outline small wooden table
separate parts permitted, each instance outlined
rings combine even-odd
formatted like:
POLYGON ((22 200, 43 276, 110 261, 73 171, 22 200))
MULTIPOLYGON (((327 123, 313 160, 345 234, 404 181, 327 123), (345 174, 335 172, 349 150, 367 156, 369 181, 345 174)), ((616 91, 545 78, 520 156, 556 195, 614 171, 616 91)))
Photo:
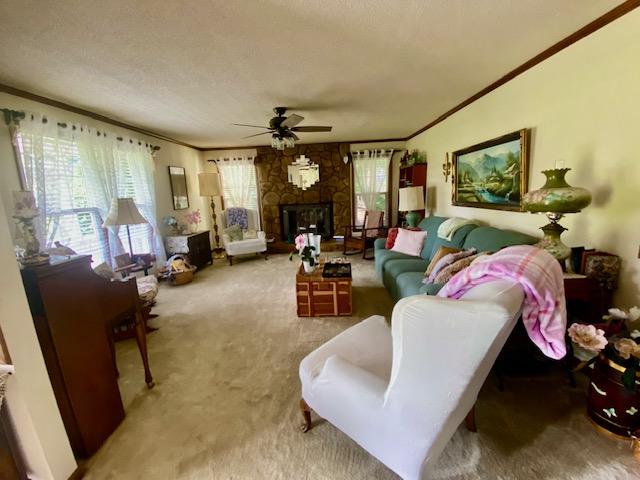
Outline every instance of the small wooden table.
POLYGON ((352 314, 352 280, 351 276, 346 277, 326 278, 322 276, 324 265, 322 261, 314 272, 306 274, 301 263, 296 275, 297 316, 302 317, 339 316, 348 316, 352 314))

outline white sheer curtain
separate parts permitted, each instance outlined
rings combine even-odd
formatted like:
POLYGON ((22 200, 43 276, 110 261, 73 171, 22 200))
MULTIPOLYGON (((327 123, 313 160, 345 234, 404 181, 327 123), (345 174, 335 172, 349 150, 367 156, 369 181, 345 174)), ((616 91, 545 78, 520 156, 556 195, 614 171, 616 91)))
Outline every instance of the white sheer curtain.
POLYGON ((352 152, 354 175, 354 191, 356 214, 356 224, 361 225, 364 220, 364 215, 367 210, 377 210, 385 212, 385 224, 389 223, 388 200, 389 168, 391 160, 393 154, 393 150, 363 150, 365 151, 352 152))
POLYGON ((34 191, 41 214, 37 230, 42 248, 52 247, 56 240, 82 254, 92 254, 95 264, 103 262, 112 263, 114 256, 124 251, 122 246, 123 232, 116 229, 103 229, 102 223, 108 212, 113 198, 122 197, 132 197, 149 224, 131 226, 135 253, 154 253, 161 262, 165 256, 155 219, 155 195, 153 177, 153 161, 149 149, 136 140, 126 138, 119 141, 115 134, 100 132, 84 126, 68 124, 62 127, 54 117, 28 113, 14 131, 14 140, 19 157, 24 188, 34 191))
POLYGON ((225 158, 215 159, 221 177, 225 206, 228 207, 242 207, 258 211, 256 172, 254 164, 254 157, 243 156, 241 157, 225 158))

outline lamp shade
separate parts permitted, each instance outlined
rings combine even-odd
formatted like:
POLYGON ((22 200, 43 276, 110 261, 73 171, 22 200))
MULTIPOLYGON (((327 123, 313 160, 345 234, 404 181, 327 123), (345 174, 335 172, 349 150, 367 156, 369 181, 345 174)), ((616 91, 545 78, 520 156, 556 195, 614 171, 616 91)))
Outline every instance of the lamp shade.
POLYGON ((38 212, 34 195, 32 191, 13 191, 13 198, 14 212, 13 214, 14 218, 33 218, 38 216, 38 212))
POLYGON ((398 210, 406 212, 419 210, 423 210, 425 207, 423 187, 421 186, 415 186, 411 187, 399 188, 399 206, 398 210))
POLYGON ((114 198, 109 212, 103 224, 103 227, 124 225, 128 225, 148 223, 148 221, 141 215, 134 202, 133 198, 114 198))
POLYGON ((542 171, 546 178, 546 182, 542 188, 526 193, 523 199, 523 206, 524 210, 534 213, 555 213, 559 214, 572 213, 576 213, 580 211, 591 203, 591 195, 589 191, 580 187, 573 187, 568 184, 564 177, 570 168, 561 168, 542 171))
POLYGON ((222 196, 222 191, 220 183, 220 178, 218 173, 198 173, 199 190, 200 196, 222 196))

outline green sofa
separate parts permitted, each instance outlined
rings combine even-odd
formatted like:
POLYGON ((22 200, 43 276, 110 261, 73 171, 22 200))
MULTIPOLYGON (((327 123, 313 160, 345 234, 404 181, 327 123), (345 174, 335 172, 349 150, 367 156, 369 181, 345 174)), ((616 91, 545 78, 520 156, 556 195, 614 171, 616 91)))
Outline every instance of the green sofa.
POLYGON ((538 239, 528 235, 508 230, 504 230, 487 226, 480 226, 473 224, 465 225, 456 231, 451 241, 439 238, 437 234, 438 227, 447 217, 432 216, 424 218, 418 227, 428 232, 420 257, 415 257, 385 249, 386 239, 382 238, 375 241, 375 271, 391 295, 396 301, 407 296, 422 294, 435 295, 443 285, 437 284, 425 285, 421 282, 424 277, 424 272, 433 256, 441 246, 447 246, 465 249, 476 248, 478 252, 487 251, 496 251, 507 246, 536 243, 538 239))

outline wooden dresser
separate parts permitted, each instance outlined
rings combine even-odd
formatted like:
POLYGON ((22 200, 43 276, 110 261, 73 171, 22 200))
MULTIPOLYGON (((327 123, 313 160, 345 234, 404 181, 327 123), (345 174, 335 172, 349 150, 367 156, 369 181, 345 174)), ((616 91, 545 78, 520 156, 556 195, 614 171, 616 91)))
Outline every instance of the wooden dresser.
POLYGON ((91 268, 91 256, 82 255, 67 257, 52 257, 50 264, 22 269, 21 273, 36 331, 58 406, 73 450, 78 456, 85 457, 95 452, 115 429, 125 416, 117 381, 117 374, 109 340, 108 330, 113 320, 136 312, 138 297, 135 279, 119 282, 111 282, 95 274, 91 268))
POLYGON ((319 265, 313 273, 305 274, 301 263, 296 276, 297 316, 302 317, 339 316, 347 316, 352 314, 352 277, 326 278, 322 276, 323 264, 319 265))
POLYGON ((213 262, 210 243, 209 231, 204 231, 191 234, 171 235, 165 237, 165 245, 167 257, 176 254, 184 254, 188 256, 190 263, 200 269, 213 262))

